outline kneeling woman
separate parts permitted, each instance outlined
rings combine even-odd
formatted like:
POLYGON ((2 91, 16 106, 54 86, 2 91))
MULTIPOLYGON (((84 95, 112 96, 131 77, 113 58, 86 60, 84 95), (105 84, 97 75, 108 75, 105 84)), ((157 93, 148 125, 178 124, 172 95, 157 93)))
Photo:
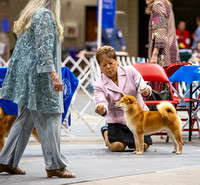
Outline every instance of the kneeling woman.
MULTIPOLYGON (((140 73, 132 66, 123 67, 119 67, 114 49, 110 46, 102 46, 96 53, 96 58, 101 70, 102 74, 94 83, 94 93, 96 104, 95 112, 102 116, 106 116, 107 126, 102 127, 101 131, 104 138, 106 146, 113 152, 122 151, 127 147, 132 148, 134 147, 134 140, 132 132, 127 128, 125 119, 123 111, 115 107, 114 104, 115 102, 120 100, 124 93, 130 95, 135 96, 143 110, 148 110, 148 108, 144 102, 142 97, 148 97, 151 93, 151 87, 146 84, 143 79, 140 73)), ((144 152, 152 143, 151 136, 145 136, 144 141, 144 152)))

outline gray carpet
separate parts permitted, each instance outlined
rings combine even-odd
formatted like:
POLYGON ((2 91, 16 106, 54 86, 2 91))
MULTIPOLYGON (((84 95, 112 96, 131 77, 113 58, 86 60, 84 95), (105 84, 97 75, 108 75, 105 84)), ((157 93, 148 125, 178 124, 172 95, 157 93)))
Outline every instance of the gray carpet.
POLYGON ((24 176, 16 176, 8 175, 4 173, 0 175, 0 184, 5 183, 9 185, 11 184, 20 185, 35 185, 40 184, 44 185, 71 184, 76 184, 79 182, 83 182, 95 180, 124 176, 170 170, 183 168, 191 166, 196 166, 200 165, 200 149, 198 144, 194 144, 186 143, 183 148, 183 155, 176 155, 171 153, 173 149, 172 143, 157 143, 150 147, 148 151, 141 155, 140 156, 132 154, 131 149, 124 152, 111 153, 104 145, 62 145, 62 153, 70 158, 71 163, 68 169, 76 173, 78 178, 72 179, 57 179, 59 178, 47 179, 46 176, 44 162, 41 150, 39 145, 28 145, 26 149, 21 162, 20 163, 20 167, 28 173, 24 176))

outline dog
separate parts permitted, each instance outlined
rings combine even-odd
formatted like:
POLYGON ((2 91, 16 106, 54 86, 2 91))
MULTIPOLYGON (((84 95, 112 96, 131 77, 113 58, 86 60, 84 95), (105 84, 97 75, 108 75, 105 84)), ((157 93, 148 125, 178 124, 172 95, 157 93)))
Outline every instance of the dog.
MULTIPOLYGON (((4 145, 5 136, 6 137, 7 137, 9 133, 11 127, 15 120, 16 120, 17 116, 11 115, 7 115, 1 106, 0 107, 0 153, 4 145)), ((40 142, 39 139, 36 129, 34 128, 32 132, 32 134, 37 141, 40 142)))
POLYGON ((175 108, 172 104, 168 102, 164 102, 158 105, 157 106, 158 111, 143 111, 138 102, 134 96, 126 95, 124 94, 120 101, 115 102, 115 106, 122 109, 124 112, 124 116, 127 123, 128 128, 130 129, 134 136, 135 140, 135 145, 136 147, 134 153, 139 155, 143 153, 144 145, 144 135, 149 135, 162 130, 166 130, 168 134, 172 139, 174 144, 174 150, 173 152, 177 154, 182 154, 182 147, 183 143, 182 138, 182 123, 176 112, 175 108))

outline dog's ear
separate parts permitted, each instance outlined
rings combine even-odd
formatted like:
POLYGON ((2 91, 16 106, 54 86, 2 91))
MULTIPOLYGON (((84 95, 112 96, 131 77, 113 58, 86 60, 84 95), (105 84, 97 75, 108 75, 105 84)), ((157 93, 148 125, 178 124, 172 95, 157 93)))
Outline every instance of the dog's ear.
POLYGON ((2 107, 0 107, 0 119, 5 115, 4 110, 3 111, 2 107))
POLYGON ((135 103, 136 99, 135 97, 131 96, 127 96, 129 103, 131 104, 135 103))

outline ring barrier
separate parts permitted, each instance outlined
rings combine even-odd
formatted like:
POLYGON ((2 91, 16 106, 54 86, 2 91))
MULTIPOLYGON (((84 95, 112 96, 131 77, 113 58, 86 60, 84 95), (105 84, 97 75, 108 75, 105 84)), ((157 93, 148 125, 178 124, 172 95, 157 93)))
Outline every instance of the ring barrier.
MULTIPOLYGON (((91 123, 87 115, 88 115, 87 111, 92 108, 94 110, 95 106, 95 102, 92 85, 97 78, 101 75, 101 72, 98 64, 96 60, 95 56, 93 56, 89 59, 83 56, 77 59, 79 60, 74 60, 71 56, 67 56, 65 60, 62 63, 62 67, 67 66, 75 75, 79 80, 79 84, 74 94, 70 104, 66 118, 68 118, 69 114, 73 111, 76 115, 77 117, 75 121, 75 122, 79 120, 85 124, 91 132, 94 132, 97 126, 102 123, 105 124, 105 118, 104 118, 100 116, 96 123, 91 123), (84 93, 89 101, 86 102, 80 110, 80 104, 75 102, 77 98, 80 93, 84 93)), ((147 59, 139 57, 138 58, 126 56, 117 56, 117 59, 119 66, 126 66, 135 64, 136 62, 145 63, 147 59)), ((182 83, 179 87, 179 91, 181 95, 185 94, 187 88, 185 83, 182 83)), ((8 67, 9 62, 10 61, 6 62, 0 56, 0 66, 1 68, 8 67)), ((70 131, 70 127, 67 131, 68 132, 70 131)))

